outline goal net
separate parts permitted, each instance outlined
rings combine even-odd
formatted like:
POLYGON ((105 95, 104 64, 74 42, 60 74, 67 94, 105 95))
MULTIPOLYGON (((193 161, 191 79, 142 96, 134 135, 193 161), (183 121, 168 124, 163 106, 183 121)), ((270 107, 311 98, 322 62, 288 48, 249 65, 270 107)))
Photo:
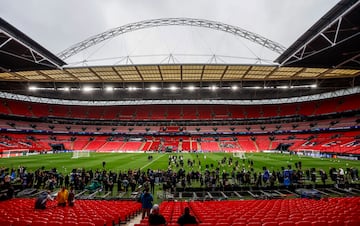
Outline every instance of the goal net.
POLYGON ((0 153, 0 158, 6 158, 22 156, 27 156, 29 154, 29 150, 27 149, 16 149, 14 150, 4 150, 1 152, 0 153))
POLYGON ((77 151, 73 151, 73 154, 72 158, 77 158, 86 157, 90 157, 90 151, 88 150, 75 150, 77 151))
POLYGON ((242 159, 246 159, 245 152, 240 151, 238 152, 233 152, 233 157, 239 158, 242 159))

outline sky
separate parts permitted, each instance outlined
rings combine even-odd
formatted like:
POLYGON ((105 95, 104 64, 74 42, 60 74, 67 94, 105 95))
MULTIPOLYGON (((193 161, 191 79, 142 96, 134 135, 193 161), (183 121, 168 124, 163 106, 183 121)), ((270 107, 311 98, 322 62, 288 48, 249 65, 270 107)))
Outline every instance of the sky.
MULTIPOLYGON (((92 36, 113 28, 144 20, 173 17, 183 17, 212 20, 239 27, 255 33, 288 47, 336 4, 339 0, 237 0, 103 0, 0 0, 0 16, 34 40, 55 54, 71 46, 92 36)), ((163 63, 272 63, 279 55, 257 44, 236 36, 224 32, 207 29, 181 26, 169 26, 144 29, 124 34, 89 48, 65 60, 70 66, 107 65, 136 63, 140 64, 163 63)))

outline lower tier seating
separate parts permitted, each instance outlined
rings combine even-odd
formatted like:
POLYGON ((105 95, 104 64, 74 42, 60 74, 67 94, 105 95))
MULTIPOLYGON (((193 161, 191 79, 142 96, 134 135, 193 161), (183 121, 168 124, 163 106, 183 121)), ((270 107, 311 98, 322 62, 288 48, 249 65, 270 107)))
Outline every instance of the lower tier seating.
POLYGON ((65 150, 87 150, 101 152, 124 151, 150 151, 165 150, 167 146, 174 150, 192 151, 201 150, 207 152, 216 152, 220 151, 229 152, 243 151, 248 152, 255 152, 267 150, 275 150, 281 144, 289 145, 289 150, 294 151, 311 151, 309 150, 331 153, 360 154, 360 131, 349 131, 347 132, 335 132, 279 135, 257 135, 251 136, 245 135, 241 136, 239 135, 233 136, 219 137, 217 142, 214 137, 200 138, 196 136, 180 137, 176 136, 170 138, 166 136, 155 136, 150 139, 139 141, 127 141, 122 137, 112 140, 112 136, 96 135, 91 136, 87 135, 47 135, 32 133, 2 133, 0 137, 0 157, 12 156, 12 151, 17 151, 21 154, 21 151, 51 151, 53 145, 58 145, 62 144, 65 150))
MULTIPOLYGON (((225 226, 256 226, 295 226, 306 225, 313 226, 322 225, 326 226, 339 225, 360 225, 360 197, 351 197, 349 198, 333 198, 317 200, 307 199, 268 200, 244 200, 222 201, 194 202, 163 202, 160 206, 160 212, 165 218, 169 226, 175 226, 178 218, 182 213, 186 205, 191 209, 191 214, 195 216, 200 226, 220 225, 225 226)), ((135 226, 147 225, 147 218, 135 226)))
POLYGON ((141 210, 141 203, 133 201, 120 201, 76 200, 74 207, 57 207, 56 201, 48 201, 46 210, 34 210, 35 199, 16 198, 2 202, 0 202, 0 215, 2 216, 0 220, 0 225, 5 226, 16 226, 20 225, 29 226, 40 226, 45 225, 49 226, 68 225, 75 225, 81 226, 85 225, 92 226, 111 226, 116 224, 124 223, 129 217, 133 216, 141 210))
MULTIPOLYGON (((348 197, 344 198, 325 198, 320 200, 306 199, 264 200, 244 200, 193 202, 162 202, 160 205, 160 212, 165 218, 169 226, 176 226, 178 217, 182 215, 185 207, 189 207, 191 214, 195 216, 200 225, 208 226, 213 225, 245 226, 250 225, 258 225, 262 226, 277 225, 289 226, 304 225, 323 225, 327 226, 338 225, 350 226, 351 225, 360 225, 360 197, 348 197)), ((141 204, 134 201, 114 201, 92 200, 77 200, 74 207, 57 207, 55 201, 49 201, 46 210, 34 210, 34 199, 18 198, 0 202, 0 215, 1 213, 0 225, 5 226, 30 225, 45 225, 49 226, 58 225, 76 225, 105 226, 124 223, 130 217, 136 215, 141 210, 141 204)), ((147 218, 145 218, 136 226, 148 225, 147 218)))

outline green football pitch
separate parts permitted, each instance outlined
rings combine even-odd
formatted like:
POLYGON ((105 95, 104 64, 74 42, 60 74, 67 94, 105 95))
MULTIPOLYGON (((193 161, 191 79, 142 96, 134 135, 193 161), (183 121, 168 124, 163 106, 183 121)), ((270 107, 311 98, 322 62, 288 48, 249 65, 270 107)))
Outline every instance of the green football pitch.
MULTIPOLYGON (((0 159, 0 167, 11 168, 17 169, 20 165, 25 167, 32 172, 41 167, 48 169, 56 168, 60 172, 67 174, 73 169, 84 168, 87 170, 92 169, 102 169, 102 161, 106 162, 105 169, 117 172, 132 169, 137 169, 146 170, 150 168, 154 170, 160 169, 164 170, 168 168, 169 154, 126 153, 91 153, 89 157, 84 157, 76 159, 72 158, 72 153, 63 153, 59 154, 50 154, 4 158, 0 159), (153 160, 148 160, 149 155, 153 156, 153 160)), ((322 169, 328 173, 331 166, 337 169, 341 167, 345 169, 353 167, 360 169, 360 161, 353 160, 333 159, 325 159, 283 154, 263 153, 254 153, 246 154, 246 160, 239 159, 228 153, 181 153, 172 155, 182 155, 184 159, 184 170, 196 170, 203 171, 207 165, 220 168, 220 170, 226 170, 230 172, 234 166, 229 166, 228 164, 218 165, 218 162, 225 157, 232 157, 234 161, 239 160, 239 169, 244 168, 250 170, 249 160, 253 160, 255 172, 262 172, 262 169, 265 165, 270 171, 274 170, 277 171, 284 167, 291 165, 295 170, 295 163, 301 161, 303 170, 314 168, 317 170, 322 169), (195 165, 191 168, 187 166, 187 159, 195 160, 195 165)), ((176 171, 176 165, 171 165, 172 169, 176 171)))

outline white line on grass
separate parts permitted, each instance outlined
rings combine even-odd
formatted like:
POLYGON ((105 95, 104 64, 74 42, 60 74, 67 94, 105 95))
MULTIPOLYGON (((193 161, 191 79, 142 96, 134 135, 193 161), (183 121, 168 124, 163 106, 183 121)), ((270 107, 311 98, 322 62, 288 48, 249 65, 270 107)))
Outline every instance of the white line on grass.
POLYGON ((164 156, 165 155, 161 154, 160 157, 159 157, 145 165, 141 168, 139 169, 141 170, 145 168, 156 161, 164 156))

